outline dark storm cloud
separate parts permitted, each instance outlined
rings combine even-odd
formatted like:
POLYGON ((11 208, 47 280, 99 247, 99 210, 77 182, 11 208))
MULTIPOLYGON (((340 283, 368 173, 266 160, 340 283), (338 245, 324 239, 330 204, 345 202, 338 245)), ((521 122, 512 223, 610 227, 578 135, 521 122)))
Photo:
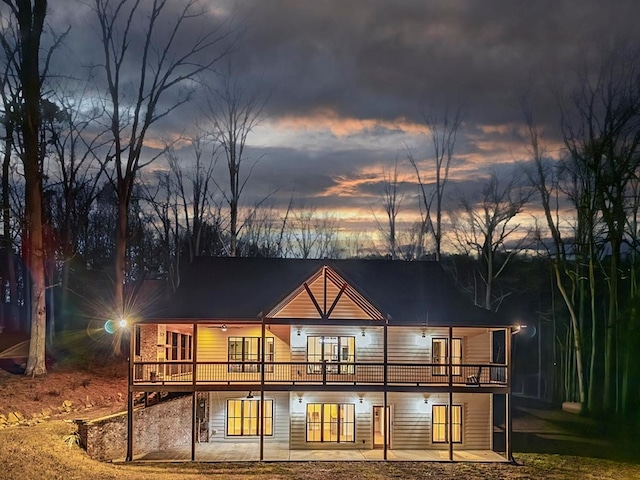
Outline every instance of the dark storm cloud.
POLYGON ((512 119, 514 95, 530 86, 546 86, 567 75, 566 68, 577 62, 586 51, 597 48, 615 35, 634 35, 639 7, 636 1, 617 2, 615 7, 606 8, 600 0, 515 2, 493 1, 339 1, 315 2, 291 1, 245 1, 237 3, 238 15, 246 23, 247 35, 241 53, 249 69, 262 74, 274 93, 269 109, 275 113, 308 112, 320 106, 334 108, 348 116, 382 118, 408 117, 417 118, 419 112, 431 103, 459 99, 468 106, 472 120, 498 124, 512 119))

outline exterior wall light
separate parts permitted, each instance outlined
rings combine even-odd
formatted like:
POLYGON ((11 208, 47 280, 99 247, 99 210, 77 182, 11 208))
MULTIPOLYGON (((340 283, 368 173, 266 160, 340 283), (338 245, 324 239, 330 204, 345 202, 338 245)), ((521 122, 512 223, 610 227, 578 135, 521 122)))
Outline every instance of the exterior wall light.
POLYGON ((128 324, 127 320, 123 318, 122 317, 119 321, 119 324, 120 328, 127 328, 128 324))
POLYGON ((425 338, 426 336, 426 334, 423 330, 421 337, 422 335, 422 338, 425 338))
POLYGON ((363 402, 363 397, 359 397, 359 403, 362 404, 363 402))
POLYGON ((298 401, 301 405, 302 401, 302 397, 298 397, 298 401))
POLYGON ((362 332, 362 336, 365 337, 365 331, 363 328, 362 332))
POLYGON ((221 331, 224 332, 228 331, 227 330, 227 325, 225 324, 224 323, 221 327, 221 331))
POLYGON ((300 336, 301 334, 301 330, 299 329, 297 329, 297 336, 300 336))

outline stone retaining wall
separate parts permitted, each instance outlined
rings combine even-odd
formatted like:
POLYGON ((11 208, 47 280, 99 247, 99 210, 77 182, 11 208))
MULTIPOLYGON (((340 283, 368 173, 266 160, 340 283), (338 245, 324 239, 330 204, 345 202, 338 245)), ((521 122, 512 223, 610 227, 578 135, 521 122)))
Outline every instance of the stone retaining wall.
MULTIPOLYGON (((192 400, 190 395, 152 405, 151 407, 134 409, 133 434, 134 457, 148 452, 167 449, 191 444, 191 436, 192 400)), ((127 411, 89 421, 76 421, 81 444, 91 458, 103 461, 116 460, 121 460, 126 457, 127 445, 127 411)))

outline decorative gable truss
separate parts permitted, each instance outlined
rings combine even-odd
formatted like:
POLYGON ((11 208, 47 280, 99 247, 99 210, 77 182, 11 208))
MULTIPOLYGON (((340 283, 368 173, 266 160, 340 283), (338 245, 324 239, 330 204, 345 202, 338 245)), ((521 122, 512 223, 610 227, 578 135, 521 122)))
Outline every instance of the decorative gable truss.
POLYGON ((354 287, 349 284, 337 273, 330 267, 324 266, 289 295, 265 316, 272 318, 336 319, 384 320, 384 315, 360 294, 354 287))

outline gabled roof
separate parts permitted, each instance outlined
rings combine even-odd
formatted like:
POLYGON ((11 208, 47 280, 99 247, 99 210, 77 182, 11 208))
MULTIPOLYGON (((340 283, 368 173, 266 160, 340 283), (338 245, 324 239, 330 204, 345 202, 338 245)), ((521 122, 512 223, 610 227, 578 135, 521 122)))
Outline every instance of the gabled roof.
POLYGON ((349 292, 348 298, 364 308, 371 308, 372 316, 378 311, 391 324, 411 324, 437 326, 505 326, 513 323, 502 316, 476 306, 458 290, 439 263, 426 261, 412 262, 381 260, 329 260, 325 259, 311 260, 271 258, 245 258, 199 257, 181 273, 181 283, 175 294, 168 297, 153 315, 147 315, 148 320, 260 320, 262 316, 276 315, 297 295, 305 289, 304 284, 317 279, 324 266, 330 272, 328 278, 336 285, 344 281, 349 292))

